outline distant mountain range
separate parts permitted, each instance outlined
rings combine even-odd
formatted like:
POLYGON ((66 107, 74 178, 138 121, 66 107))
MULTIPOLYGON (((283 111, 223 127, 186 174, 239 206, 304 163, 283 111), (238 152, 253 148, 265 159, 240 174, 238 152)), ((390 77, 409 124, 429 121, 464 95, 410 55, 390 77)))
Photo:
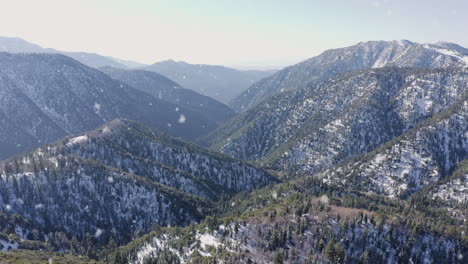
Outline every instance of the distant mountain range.
POLYGON ((207 133, 216 127, 217 123, 211 118, 207 118, 198 111, 196 112, 178 104, 174 104, 154 97, 149 94, 135 89, 126 84, 113 79, 98 70, 88 67, 66 56, 55 54, 18 54, 0 53, 0 113, 1 117, 0 134, 0 159, 58 139, 67 135, 74 134, 93 129, 102 124, 116 118, 128 118, 169 133, 175 136, 192 139, 207 133))
POLYGON ((398 41, 378 41, 362 42, 350 47, 327 50, 320 55, 309 59, 295 65, 287 67, 277 72, 273 75, 254 84, 228 104, 236 111, 244 111, 272 95, 285 91, 304 87, 314 82, 322 81, 336 74, 363 69, 390 66, 406 67, 427 68, 466 66, 468 65, 468 49, 452 43, 440 42, 433 44, 420 44, 406 40, 398 41))
POLYGON ((123 60, 107 56, 103 56, 98 54, 93 53, 81 52, 72 52, 60 51, 55 49, 49 48, 43 48, 36 44, 31 43, 19 38, 0 37, 0 52, 19 53, 55 53, 62 54, 75 59, 86 65, 90 67, 96 68, 106 66, 110 66, 120 68, 128 68, 141 67, 145 65, 143 64, 127 60, 123 60))
POLYGON ((221 102, 226 103, 238 95, 254 83, 272 74, 274 71, 247 70, 243 71, 221 66, 198 64, 191 64, 181 61, 168 60, 160 62, 140 68, 142 69, 159 73, 171 79, 180 84, 184 87, 215 99, 221 102))
POLYGON ((121 81, 137 89, 150 94, 157 98, 179 105, 198 113, 204 115, 207 119, 211 119, 219 124, 223 123, 234 116, 235 112, 227 106, 207 96, 203 96, 192 90, 183 88, 182 86, 157 73, 143 70, 127 70, 108 67, 103 67, 98 69, 115 79, 121 81))
POLYGON ((92 68, 110 67, 122 69, 138 69, 155 72, 165 76, 184 87, 195 91, 203 95, 208 96, 221 102, 227 103, 232 99, 257 81, 274 73, 274 70, 238 70, 222 66, 195 64, 191 64, 184 62, 176 62, 172 60, 158 62, 151 65, 147 65, 140 63, 92 53, 82 52, 70 52, 62 51, 50 48, 43 48, 36 44, 31 43, 19 38, 4 37, 0 37, 0 52, 19 53, 58 53, 72 58, 92 68))

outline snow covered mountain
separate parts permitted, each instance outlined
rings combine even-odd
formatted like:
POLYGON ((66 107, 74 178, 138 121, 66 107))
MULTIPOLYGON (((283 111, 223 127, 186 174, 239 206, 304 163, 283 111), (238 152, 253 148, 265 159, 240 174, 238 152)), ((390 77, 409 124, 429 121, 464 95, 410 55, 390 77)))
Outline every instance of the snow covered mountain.
POLYGON ((365 194, 345 189, 329 188, 317 182, 306 182, 301 181, 273 186, 244 195, 240 195, 229 202, 236 205, 231 207, 233 213, 222 219, 207 217, 201 224, 184 228, 160 228, 116 250, 110 258, 116 263, 204 263, 290 263, 458 263, 462 263, 468 251, 468 247, 463 242, 467 240, 462 230, 466 230, 463 219, 452 218, 451 214, 437 207, 434 201, 418 199, 403 202, 383 196, 365 194), (230 216, 240 214, 237 218, 230 216))
MULTIPOLYGON (((330 184, 360 190, 378 193, 391 197, 398 196, 404 198, 430 185, 450 178, 456 167, 464 160, 468 158, 468 94, 465 92, 458 102, 446 110, 439 113, 395 139, 386 143, 373 151, 343 164, 316 174, 314 176, 330 184)), ((452 190, 455 183, 445 182, 443 184, 451 187, 438 187, 434 195, 444 199, 455 199, 462 203, 467 201, 461 188, 459 192, 452 190), (441 194, 445 192, 451 193, 450 198, 441 194)), ((467 188, 466 177, 459 177, 452 180, 459 180, 458 185, 462 188, 467 188)))
POLYGON ((212 210, 212 202, 224 196, 228 197, 238 192, 256 189, 277 181, 268 173, 248 164, 200 148, 127 120, 114 120, 93 131, 74 137, 68 137, 57 142, 0 163, 0 206, 9 212, 21 215, 47 231, 57 229, 84 239, 85 233, 96 234, 108 233, 102 238, 107 240, 111 236, 121 242, 128 242, 133 233, 138 229, 146 231, 156 224, 163 225, 186 225, 198 221, 212 210))
POLYGON ((276 95, 243 113, 218 129, 206 138, 214 148, 234 157, 250 160, 256 160, 265 165, 275 169, 287 172, 291 175, 314 172, 331 167, 352 157, 369 152, 381 144, 391 140, 462 99, 468 91, 468 69, 430 70, 391 68, 381 68, 348 73, 332 77, 326 81, 314 84, 306 88, 292 90, 276 95))
POLYGON ((201 95, 192 90, 183 88, 180 85, 157 73, 143 70, 127 70, 108 67, 99 68, 99 69, 114 79, 121 81, 137 89, 150 94, 157 98, 177 104, 199 113, 211 120, 219 124, 223 123, 234 116, 235 112, 227 106, 207 96, 201 95))
POLYGON ((251 85, 261 79, 271 75, 274 71, 263 71, 251 70, 243 71, 221 66, 197 64, 191 64, 181 61, 166 60, 166 61, 158 62, 140 69, 149 71, 153 71, 161 74, 180 84, 184 87, 215 99, 221 102, 226 103, 246 89, 251 85))
POLYGON ((0 123, 0 159, 10 156, 40 145, 51 142, 67 135, 74 134, 93 129, 106 122, 116 118, 128 118, 169 133, 175 136, 191 139, 209 132, 217 126, 215 122, 208 119, 199 113, 178 105, 155 98, 148 94, 137 90, 121 82, 112 79, 104 73, 86 66, 66 56, 55 54, 18 54, 0 53, 0 123))
POLYGON ((40 47, 16 39, 2 49, 28 51, 20 54, 0 53, 0 161, 0 186, 0 259, 7 258, 30 263, 30 255, 60 256, 62 262, 117 263, 464 263, 468 253, 468 85, 467 49, 452 43, 420 44, 407 41, 367 42, 343 49, 331 50, 260 81, 236 106, 243 112, 238 115, 222 103, 177 84, 184 79, 209 93, 225 91, 225 99, 232 95, 230 85, 235 84, 237 89, 248 82, 243 72, 217 66, 195 65, 170 61, 153 65, 174 74, 177 83, 157 73, 144 70, 125 70, 106 66, 95 70, 65 55, 37 53, 40 47), (211 148, 206 149, 183 140, 194 140, 211 148))
POLYGON ((97 67, 110 66, 120 68, 129 68, 142 67, 145 65, 143 64, 131 61, 123 60, 107 56, 103 56, 95 53, 79 52, 71 52, 61 51, 49 48, 42 48, 41 46, 31 43, 19 38, 4 37, 0 37, 0 52, 19 53, 55 53, 62 54, 69 57, 73 58, 78 61, 90 67, 99 68, 97 67))
POLYGON ((283 69, 277 72, 273 75, 254 84, 228 104, 236 111, 244 111, 272 95, 285 91, 306 86, 312 82, 322 81, 334 75, 345 72, 371 68, 377 68, 387 66, 426 68, 432 68, 464 66, 468 66, 468 49, 452 43, 440 42, 433 44, 420 44, 406 40, 398 41, 378 41, 362 42, 350 47, 328 50, 317 56, 295 65, 283 69))

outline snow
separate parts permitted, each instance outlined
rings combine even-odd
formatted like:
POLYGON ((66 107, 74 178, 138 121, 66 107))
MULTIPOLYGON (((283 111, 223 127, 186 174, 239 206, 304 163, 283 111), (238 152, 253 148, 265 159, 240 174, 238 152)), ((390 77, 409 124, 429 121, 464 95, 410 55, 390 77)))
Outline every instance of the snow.
POLYGON ((102 132, 103 134, 107 134, 111 133, 111 129, 110 131, 109 126, 108 128, 107 126, 103 128, 102 132))
POLYGON ((83 136, 78 136, 70 139, 68 143, 67 142, 67 146, 73 146, 71 145, 82 143, 88 140, 88 136, 86 135, 81 135, 83 136))
POLYGON ((0 239, 0 244, 4 245, 3 246, 2 251, 6 251, 10 249, 8 248, 14 249, 18 249, 18 244, 15 240, 13 243, 9 241, 1 240, 0 239))
POLYGON ((103 230, 98 228, 95 233, 94 236, 96 238, 100 237, 103 233, 104 231, 103 230))
POLYGON ((94 109, 96 114, 99 114, 101 109, 101 104, 97 103, 94 103, 94 109))
POLYGON ((217 238, 212 235, 208 234, 201 234, 198 239, 200 240, 201 244, 202 247, 206 249, 206 246, 211 246, 218 247, 220 244, 217 238))
MULTIPOLYGON (((158 242, 156 246, 154 246, 149 243, 147 243, 138 250, 135 263, 143 263, 144 259, 152 255, 152 253, 156 251, 158 249, 159 245, 159 243, 158 242)), ((157 240, 156 238, 155 240, 157 240)))
POLYGON ((374 159, 375 163, 381 163, 386 160, 386 156, 382 154, 378 154, 374 159))
POLYGON ((320 201, 325 204, 328 204, 329 203, 329 199, 327 195, 324 195, 320 197, 320 201))
POLYGON ((442 48, 438 48, 428 45, 424 45, 425 48, 431 49, 435 51, 445 55, 454 57, 460 60, 461 61, 468 67, 468 56, 463 55, 455 51, 447 49, 442 48))
POLYGON ((179 116, 178 123, 182 124, 186 122, 186 118, 184 114, 182 114, 179 116))
POLYGON ((464 179, 455 179, 444 184, 440 186, 438 186, 433 194, 433 198, 437 197, 443 200, 448 201, 453 201, 457 203, 464 203, 468 202, 468 184, 467 186, 468 178, 467 174, 464 179))

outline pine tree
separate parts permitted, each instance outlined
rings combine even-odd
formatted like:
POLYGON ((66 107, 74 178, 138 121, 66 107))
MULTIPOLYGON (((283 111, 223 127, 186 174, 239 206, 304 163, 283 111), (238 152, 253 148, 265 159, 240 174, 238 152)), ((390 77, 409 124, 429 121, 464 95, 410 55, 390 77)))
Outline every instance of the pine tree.
POLYGON ((284 258, 283 254, 281 250, 277 250, 279 251, 276 251, 274 256, 273 263, 276 264, 283 264, 284 262, 284 258))
POLYGON ((329 241, 326 246, 325 249, 325 253, 328 258, 333 262, 334 261, 335 253, 335 249, 334 244, 332 240, 329 240, 329 241))
POLYGON ((364 250, 361 255, 359 259, 359 263, 362 264, 367 264, 369 260, 369 254, 367 250, 364 250))
POLYGON ((334 258, 336 263, 344 263, 345 258, 345 254, 340 244, 341 243, 336 243, 334 246, 335 257, 334 258))

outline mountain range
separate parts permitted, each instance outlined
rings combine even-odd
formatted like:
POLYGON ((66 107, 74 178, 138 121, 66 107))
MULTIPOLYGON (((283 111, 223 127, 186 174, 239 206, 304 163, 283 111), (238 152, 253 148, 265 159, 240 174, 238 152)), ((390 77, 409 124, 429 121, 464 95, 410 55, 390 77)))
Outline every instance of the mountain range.
POLYGON ((230 102, 228 103, 235 111, 244 111, 272 95, 285 91, 303 87, 315 82, 322 81, 336 74, 363 69, 384 67, 385 66, 390 66, 424 68, 431 68, 464 66, 468 66, 468 49, 452 43, 440 42, 433 44, 421 44, 405 40, 400 40, 396 41, 376 41, 362 42, 350 47, 328 50, 319 55, 292 66, 287 67, 264 79, 254 84, 230 102))
POLYGON ((116 118, 128 118, 169 133, 175 136, 192 139, 207 133, 217 126, 217 122, 212 119, 208 119, 198 111, 193 111, 181 105, 171 103, 154 97, 149 94, 135 89, 124 83, 115 80, 100 71, 86 66, 66 56, 55 54, 18 54, 0 53, 0 103, 1 126, 0 131, 0 159, 4 158, 58 139, 67 135, 75 134, 96 128, 104 123, 116 118))
MULTIPOLYGON (((281 70, 256 82, 251 78, 250 89, 229 102, 235 111, 212 98, 220 91, 227 91, 220 100, 226 102, 246 87, 245 72, 233 72, 227 68, 170 61, 136 69, 124 68, 118 65, 93 68, 61 54, 0 53, 0 161, 0 224, 0 261, 59 263, 363 263, 465 263, 468 255, 468 84, 467 49, 452 43, 421 44, 403 40, 362 42, 350 47, 325 51, 321 55, 281 70), (233 89, 219 84, 233 76, 240 80, 233 89)), ((24 49, 21 43, 12 46, 24 49)))
POLYGON ((184 62, 176 62, 172 60, 158 62, 151 65, 147 65, 137 62, 86 52, 74 52, 62 51, 51 48, 44 48, 36 44, 28 42, 20 38, 0 37, 0 52, 19 53, 58 53, 72 58, 92 68, 111 67, 121 69, 139 69, 159 73, 182 85, 185 88, 190 89, 200 94, 207 96, 224 103, 228 102, 257 81, 272 74, 273 70, 264 71, 256 70, 239 70, 222 66, 199 64, 191 64, 184 62))
POLYGON ((238 70, 222 66, 199 64, 191 64, 181 61, 168 60, 166 61, 158 62, 148 66, 143 67, 140 69, 156 72, 168 77, 186 88, 191 89, 199 93, 210 97, 224 103, 227 103, 253 84, 258 81, 272 74, 275 71, 245 70, 238 70))
POLYGON ((61 51, 51 48, 44 48, 36 44, 31 43, 19 38, 5 37, 0 37, 0 52, 19 53, 56 53, 64 55, 73 58, 78 61, 90 67, 96 68, 100 67, 109 66, 121 68, 128 68, 141 67, 145 65, 137 62, 119 59, 107 56, 103 56, 95 53, 81 52, 75 52, 61 51))
POLYGON ((121 81, 137 89, 150 94, 155 97, 181 106, 204 115, 207 119, 211 119, 220 124, 225 122, 234 116, 235 112, 227 106, 207 96, 202 95, 192 90, 183 88, 182 86, 157 73, 143 70, 127 70, 109 67, 103 67, 98 69, 115 79, 121 81))
POLYGON ((356 156, 369 152, 385 142, 389 141, 457 102, 464 99, 468 90, 467 73, 466 68, 429 70, 402 68, 383 68, 358 71, 333 76, 327 80, 299 89, 290 90, 274 96, 241 114, 206 137, 210 141, 213 148, 240 159, 255 160, 267 166, 282 171, 291 171, 296 174, 316 172, 324 168, 330 167, 356 156))
MULTIPOLYGON (((266 172, 246 163, 214 153, 148 128, 132 121, 124 120, 113 120, 95 130, 73 137, 68 137, 51 144, 2 162, 0 166, 1 206, 9 212, 21 215, 32 221, 32 225, 44 233, 58 230, 84 240, 86 234, 105 233, 100 239, 108 240, 111 236, 119 243, 128 242, 136 230, 148 231, 154 224, 167 225, 187 225, 194 221, 198 221, 212 210, 212 202, 239 192, 253 190, 278 181, 266 172)), ((27 238, 32 228, 18 232, 19 237, 27 238)))

